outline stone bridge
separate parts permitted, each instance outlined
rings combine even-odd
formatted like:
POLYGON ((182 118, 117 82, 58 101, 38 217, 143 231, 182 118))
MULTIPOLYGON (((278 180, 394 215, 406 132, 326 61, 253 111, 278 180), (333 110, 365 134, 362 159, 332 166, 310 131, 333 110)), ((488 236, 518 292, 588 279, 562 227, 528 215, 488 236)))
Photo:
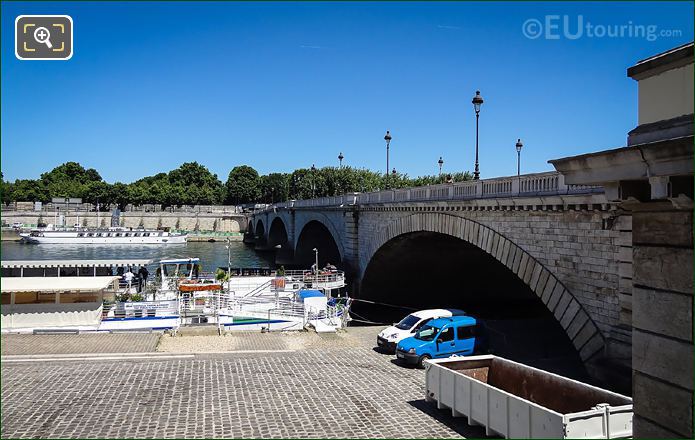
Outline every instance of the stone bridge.
POLYGON ((628 367, 630 355, 630 301, 623 301, 621 290, 628 292, 631 275, 631 217, 605 198, 603 187, 566 185, 562 174, 551 172, 513 177, 365 193, 279 203, 253 216, 249 223, 246 242, 254 242, 258 250, 276 251, 276 263, 307 268, 314 262, 314 248, 318 249, 319 263, 331 262, 346 270, 351 280, 350 295, 359 298, 426 307, 451 304, 451 295, 437 294, 434 290, 464 292, 454 298, 469 310, 502 303, 521 307, 513 293, 521 287, 535 298, 559 324, 581 359, 589 366, 607 357, 628 367), (430 290, 418 298, 413 293, 406 298, 395 292, 414 287, 430 290))
MULTIPOLYGON (((522 341, 520 352, 533 351, 539 345, 568 346, 593 376, 611 388, 634 395, 634 438, 693 438, 693 241, 693 206, 695 184, 693 178, 693 42, 688 43, 637 62, 626 73, 639 84, 638 125, 627 134, 627 146, 550 161, 560 174, 550 173, 283 203, 255 216, 249 224, 254 230, 246 237, 262 249, 278 249, 277 261, 311 265, 313 247, 318 248, 321 261, 337 262, 352 274, 351 296, 366 300, 433 307, 446 305, 489 316, 484 301, 515 319, 541 310, 553 325, 541 329, 561 336, 548 344, 541 331, 522 341)), ((506 329, 505 338, 524 331, 533 321, 526 320, 517 328, 506 329)), ((535 353, 536 359, 549 359, 550 352, 535 353)))

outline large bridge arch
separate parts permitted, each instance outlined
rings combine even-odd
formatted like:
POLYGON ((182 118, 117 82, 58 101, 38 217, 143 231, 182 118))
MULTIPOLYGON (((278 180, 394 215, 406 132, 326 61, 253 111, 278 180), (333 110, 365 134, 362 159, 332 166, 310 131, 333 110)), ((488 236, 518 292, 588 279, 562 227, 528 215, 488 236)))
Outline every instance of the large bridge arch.
POLYGON ((360 279, 364 282, 364 275, 371 260, 383 246, 400 236, 413 233, 426 232, 435 233, 457 238, 483 251, 510 271, 539 298, 562 328, 581 358, 585 363, 600 355, 604 347, 604 339, 599 329, 569 289, 549 270, 531 255, 506 237, 491 228, 479 223, 462 217, 435 212, 413 213, 392 221, 375 232, 366 242, 365 250, 360 257, 360 279))

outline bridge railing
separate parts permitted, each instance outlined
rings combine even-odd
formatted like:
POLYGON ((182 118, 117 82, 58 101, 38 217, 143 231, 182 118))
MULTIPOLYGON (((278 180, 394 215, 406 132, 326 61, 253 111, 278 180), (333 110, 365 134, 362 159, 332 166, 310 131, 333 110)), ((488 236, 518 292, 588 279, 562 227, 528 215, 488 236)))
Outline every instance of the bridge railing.
POLYGON ((546 172, 525 175, 433 185, 419 187, 385 190, 363 193, 350 193, 340 196, 334 196, 303 200, 292 200, 275 204, 267 209, 280 208, 295 208, 360 205, 407 202, 429 201, 464 200, 509 197, 523 197, 556 195, 563 194, 587 194, 603 192, 603 188, 599 186, 577 185, 569 185, 565 184, 563 175, 557 172, 546 172))

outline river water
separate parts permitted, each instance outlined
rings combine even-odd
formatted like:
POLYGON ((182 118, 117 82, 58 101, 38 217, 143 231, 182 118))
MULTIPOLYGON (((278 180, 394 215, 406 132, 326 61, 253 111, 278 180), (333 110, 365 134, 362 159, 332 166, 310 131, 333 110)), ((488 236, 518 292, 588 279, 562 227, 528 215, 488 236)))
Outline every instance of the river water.
MULTIPOLYGON (((156 261, 171 258, 200 258, 203 271, 213 271, 218 267, 227 267, 228 254, 225 242, 193 242, 182 244, 137 246, 131 245, 109 245, 105 246, 93 245, 49 245, 45 244, 35 245, 7 241, 2 243, 1 250, 2 260, 60 260, 83 259, 151 259, 156 261)), ((272 254, 260 254, 255 252, 252 247, 240 242, 231 242, 231 267, 275 267, 272 263, 272 254)))

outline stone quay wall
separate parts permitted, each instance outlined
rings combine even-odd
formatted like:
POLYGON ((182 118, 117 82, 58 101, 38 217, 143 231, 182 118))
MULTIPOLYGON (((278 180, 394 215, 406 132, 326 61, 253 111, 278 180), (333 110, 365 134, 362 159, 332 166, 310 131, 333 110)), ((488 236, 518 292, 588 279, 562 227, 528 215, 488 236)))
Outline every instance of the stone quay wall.
MULTIPOLYGON (((120 226, 136 228, 141 227, 154 229, 159 228, 169 228, 174 230, 212 232, 245 232, 247 224, 247 216, 243 214, 226 214, 222 212, 157 212, 125 211, 120 213, 119 222, 120 226)), ((17 222, 23 223, 27 227, 35 226, 40 222, 51 224, 55 223, 56 212, 48 211, 35 212, 31 211, 2 211, 3 222, 10 224, 17 222)), ((72 213, 65 214, 65 224, 71 226, 75 224, 85 227, 107 227, 111 225, 111 213, 100 213, 98 220, 95 212, 82 212, 78 214, 72 213)))

